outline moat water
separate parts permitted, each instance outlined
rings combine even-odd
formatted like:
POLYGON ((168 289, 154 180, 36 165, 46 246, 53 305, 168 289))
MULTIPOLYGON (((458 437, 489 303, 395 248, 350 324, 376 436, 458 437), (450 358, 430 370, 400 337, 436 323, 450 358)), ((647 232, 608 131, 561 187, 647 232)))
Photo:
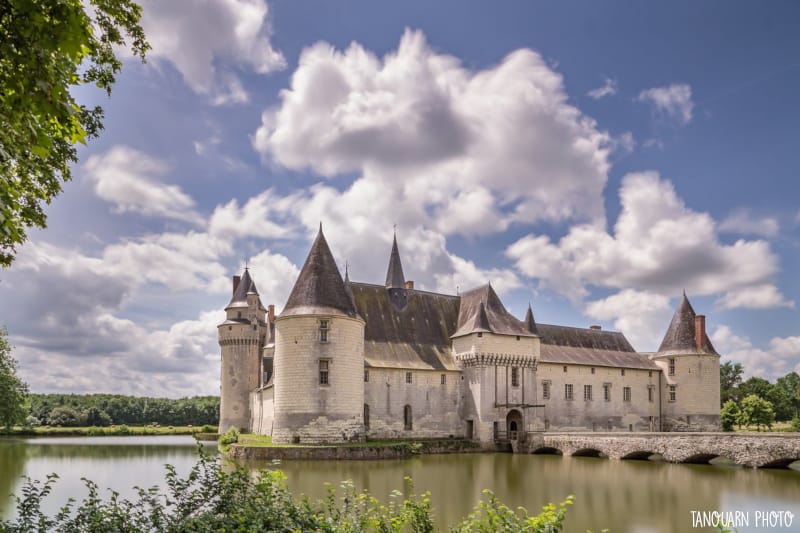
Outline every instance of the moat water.
MULTIPOLYGON (((539 455, 474 454, 462 455, 419 456, 408 460, 317 462, 285 462, 277 466, 286 473, 292 491, 318 497, 325 495, 325 482, 338 486, 342 480, 351 479, 359 489, 367 489, 385 503, 393 490, 405 490, 404 476, 414 479, 414 492, 431 491, 437 524, 443 529, 469 513, 487 487, 510 507, 524 506, 532 513, 548 502, 560 502, 569 494, 575 495, 575 503, 568 513, 566 532, 609 529, 613 532, 664 533, 714 530, 709 528, 693 528, 693 512, 738 511, 750 521, 750 527, 740 527, 738 531, 800 531, 800 470, 756 470, 731 466, 681 465, 647 461, 612 461, 606 459, 539 455), (768 528, 769 512, 792 512, 791 528, 768 528)), ((173 464, 180 474, 186 474, 197 459, 196 444, 191 437, 86 437, 80 438, 0 439, 0 517, 7 519, 14 515, 13 498, 6 496, 20 491, 24 476, 42 480, 51 472, 61 476, 47 504, 52 513, 70 497, 81 498, 85 493, 81 476, 94 480, 102 489, 111 488, 131 498, 134 486, 147 487, 163 483, 164 464, 173 464)), ((253 463, 246 466, 259 469, 274 465, 253 463)))

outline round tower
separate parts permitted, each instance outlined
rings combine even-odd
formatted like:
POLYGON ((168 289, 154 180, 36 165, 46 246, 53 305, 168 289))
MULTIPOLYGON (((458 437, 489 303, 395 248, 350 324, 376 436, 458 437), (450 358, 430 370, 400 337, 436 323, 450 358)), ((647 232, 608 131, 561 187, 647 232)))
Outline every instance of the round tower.
POLYGON ((705 316, 696 314, 684 292, 684 294, 657 353, 651 356, 652 360, 662 368, 663 377, 661 391, 661 428, 665 431, 718 431, 720 427, 720 356, 711 343, 706 332, 705 316))
POLYGON ((233 277, 233 296, 226 309, 226 321, 218 326, 218 340, 221 347, 220 433, 224 432, 233 427, 245 431, 250 430, 251 424, 250 393, 259 387, 260 379, 260 360, 267 332, 265 317, 266 311, 260 300, 256 287, 247 268, 242 277, 237 276, 233 277))
POLYGON ((320 229, 284 309, 275 321, 274 398, 275 413, 272 436, 275 443, 319 443, 364 440, 363 410, 364 400, 364 321, 357 312, 325 239, 320 229))

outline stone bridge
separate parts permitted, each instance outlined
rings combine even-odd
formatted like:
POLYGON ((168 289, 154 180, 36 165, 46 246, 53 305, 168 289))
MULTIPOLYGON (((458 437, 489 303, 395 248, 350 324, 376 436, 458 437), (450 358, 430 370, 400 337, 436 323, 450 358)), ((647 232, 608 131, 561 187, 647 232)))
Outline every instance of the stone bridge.
POLYGON ((587 432, 583 433, 529 433, 518 447, 519 453, 557 453, 570 456, 596 456, 614 459, 645 459, 654 454, 660 454, 665 461, 680 463, 707 463, 714 458, 723 457, 731 460, 740 465, 756 468, 785 468, 792 462, 800 460, 800 435, 775 433, 753 434, 718 433, 607 433, 587 432))

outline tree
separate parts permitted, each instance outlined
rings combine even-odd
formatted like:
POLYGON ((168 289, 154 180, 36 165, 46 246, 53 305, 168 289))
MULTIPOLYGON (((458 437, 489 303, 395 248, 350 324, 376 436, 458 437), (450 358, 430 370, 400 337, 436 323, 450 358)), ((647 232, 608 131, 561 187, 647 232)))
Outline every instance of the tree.
POLYGON ((25 422, 27 411, 25 407, 28 389, 26 384, 16 375, 16 362, 11 355, 12 348, 7 339, 7 332, 4 328, 0 328, 0 424, 8 430, 14 425, 25 422))
POLYGON ((9 266, 13 260, 16 246, 25 241, 27 227, 45 227, 46 219, 41 202, 48 203, 61 191, 61 182, 71 179, 70 164, 77 161, 76 145, 97 136, 102 127, 103 111, 99 105, 91 109, 77 103, 69 90, 80 85, 91 84, 109 93, 123 62, 114 53, 114 46, 126 46, 125 35, 129 38, 131 52, 143 60, 149 47, 140 24, 141 8, 130 0, 88 0, 85 6, 82 0, 3 0, 0 10, 0 149, 0 265, 9 266))
POLYGON ((740 403, 738 422, 740 426, 746 426, 755 425, 759 432, 763 425, 771 429, 775 416, 772 406, 768 401, 754 394, 751 394, 744 398, 740 403))
POLYGON ((720 389, 721 405, 732 399, 736 399, 737 388, 742 382, 743 368, 741 363, 733 363, 727 361, 720 366, 720 389))
POLYGON ((790 400, 792 412, 793 416, 800 416, 800 375, 796 372, 791 372, 776 380, 776 386, 785 392, 790 400))
POLYGON ((728 400, 722 407, 720 414, 722 430, 728 432, 733 430, 734 424, 736 424, 740 416, 739 406, 732 400, 728 400))

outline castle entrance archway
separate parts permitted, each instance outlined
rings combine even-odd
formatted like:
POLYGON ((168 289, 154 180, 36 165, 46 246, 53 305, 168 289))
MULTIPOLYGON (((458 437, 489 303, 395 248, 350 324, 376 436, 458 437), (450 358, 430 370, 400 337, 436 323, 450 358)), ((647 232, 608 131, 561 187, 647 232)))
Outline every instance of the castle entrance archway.
POLYGON ((522 414, 517 409, 509 411, 507 415, 506 422, 506 427, 509 440, 517 440, 519 435, 523 428, 522 423, 522 414))

